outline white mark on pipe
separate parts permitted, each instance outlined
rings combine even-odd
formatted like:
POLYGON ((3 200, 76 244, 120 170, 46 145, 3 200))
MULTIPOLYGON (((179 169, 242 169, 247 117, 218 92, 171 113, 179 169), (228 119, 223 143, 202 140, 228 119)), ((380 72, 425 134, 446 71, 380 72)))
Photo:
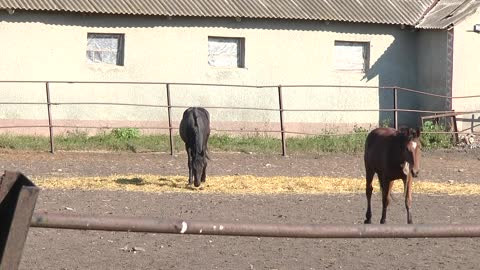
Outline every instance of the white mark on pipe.
POLYGON ((182 221, 182 227, 180 232, 181 234, 185 233, 188 227, 187 223, 184 221, 182 221))
POLYGON ((219 227, 220 230, 223 230, 224 228, 223 224, 222 226, 221 224, 219 227))

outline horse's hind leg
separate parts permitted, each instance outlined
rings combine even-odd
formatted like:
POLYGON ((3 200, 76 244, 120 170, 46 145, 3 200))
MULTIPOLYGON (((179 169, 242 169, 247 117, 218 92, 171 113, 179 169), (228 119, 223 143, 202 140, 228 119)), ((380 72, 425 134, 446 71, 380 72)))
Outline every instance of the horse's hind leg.
POLYGON ((412 178, 410 174, 409 174, 406 179, 403 179, 404 184, 405 196, 405 203, 407 214, 407 222, 408 224, 412 224, 413 222, 411 212, 410 212, 412 197, 411 192, 412 194, 412 178))
POLYGON ((189 172, 188 181, 188 185, 192 185, 193 183, 193 172, 192 159, 191 150, 187 145, 186 148, 188 159, 188 168, 189 172))
POLYGON ((385 224, 386 222, 386 215, 388 206, 390 202, 390 193, 393 186, 394 181, 389 181, 385 179, 381 178, 380 180, 380 184, 382 188, 382 214, 380 222, 381 224, 385 224))
POLYGON ((364 222, 366 224, 370 224, 371 222, 372 213, 371 210, 371 198, 373 190, 372 183, 375 172, 372 170, 368 168, 366 170, 366 189, 367 205, 366 218, 364 222))

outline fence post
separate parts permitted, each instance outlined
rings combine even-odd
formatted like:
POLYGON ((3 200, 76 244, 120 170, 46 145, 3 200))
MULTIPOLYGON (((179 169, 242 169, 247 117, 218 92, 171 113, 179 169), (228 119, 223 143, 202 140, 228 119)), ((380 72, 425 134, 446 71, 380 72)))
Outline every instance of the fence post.
POLYGON ((172 131, 173 127, 172 128, 171 111, 171 107, 170 88, 168 82, 166 85, 167 101, 168 122, 169 126, 169 137, 170 149, 170 153, 173 157, 174 152, 173 141, 172 131))
POLYGON ((282 92, 282 88, 279 84, 278 89, 279 103, 280 121, 281 134, 282 152, 282 156, 286 156, 286 147, 285 134, 283 116, 283 105, 282 92))
POLYGON ((46 94, 47 102, 48 120, 49 129, 50 143, 50 151, 53 155, 54 151, 54 146, 53 129, 51 113, 51 103, 49 86, 49 82, 46 82, 46 94))
POLYGON ((398 91, 396 87, 393 88, 393 93, 394 117, 393 122, 394 120, 394 128, 397 129, 398 129, 398 97, 397 93, 398 91))

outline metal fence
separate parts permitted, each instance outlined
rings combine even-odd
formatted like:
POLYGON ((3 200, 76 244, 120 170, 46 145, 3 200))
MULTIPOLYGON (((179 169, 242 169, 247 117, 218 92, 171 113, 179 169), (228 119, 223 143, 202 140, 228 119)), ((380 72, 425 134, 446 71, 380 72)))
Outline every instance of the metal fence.
MULTIPOLYGON (((159 108, 167 108, 168 127, 134 127, 141 129, 151 129, 168 130, 170 147, 170 155, 174 153, 173 138, 173 130, 178 128, 172 125, 172 108, 187 108, 187 106, 177 106, 172 104, 170 87, 174 85, 193 86, 209 86, 255 88, 276 88, 278 93, 278 108, 241 107, 223 106, 204 106, 208 109, 222 109, 245 110, 270 111, 278 112, 280 126, 280 130, 238 130, 212 129, 213 131, 224 132, 253 132, 276 133, 280 134, 281 139, 282 155, 286 156, 286 134, 309 135, 322 135, 318 134, 292 131, 285 129, 284 112, 389 112, 393 113, 393 126, 398 129, 398 116, 399 112, 407 112, 427 115, 425 118, 449 117, 469 113, 478 113, 479 111, 460 112, 405 109, 399 108, 398 101, 399 92, 412 93, 420 95, 444 99, 478 98, 480 95, 471 96, 451 97, 419 91, 411 89, 393 86, 389 87, 363 86, 327 85, 246 85, 224 84, 182 83, 159 82, 99 81, 0 81, 0 83, 39 83, 44 84, 45 88, 46 102, 0 102, 3 105, 45 105, 47 108, 48 125, 16 125, 0 126, 1 129, 18 128, 48 128, 50 140, 50 149, 51 153, 55 153, 54 128, 112 128, 114 127, 96 126, 64 125, 54 124, 52 112, 52 106, 85 105, 124 106, 159 108), (321 88, 333 87, 340 88, 377 89, 380 91, 391 91, 393 108, 383 109, 376 108, 372 109, 292 109, 284 108, 282 90, 288 88, 301 88, 321 88), (166 93, 166 105, 129 103, 95 102, 56 102, 51 100, 50 93, 50 86, 53 84, 111 84, 134 85, 156 85, 163 86, 166 93)), ((456 128, 456 121, 452 121, 455 127, 450 133, 458 134, 459 132, 456 128)), ((114 128, 130 128, 130 126, 114 128)), ((347 135, 344 133, 337 135, 347 135)))

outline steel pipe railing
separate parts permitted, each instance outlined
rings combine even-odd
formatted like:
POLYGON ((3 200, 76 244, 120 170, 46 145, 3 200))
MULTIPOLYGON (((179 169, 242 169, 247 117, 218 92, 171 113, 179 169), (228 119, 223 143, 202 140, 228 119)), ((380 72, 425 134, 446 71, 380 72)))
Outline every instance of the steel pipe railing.
MULTIPOLYGON (((54 80, 50 81, 34 80, 0 80, 0 83, 27 83, 32 84, 36 83, 67 84, 115 84, 138 85, 164 85, 168 84, 171 85, 194 86, 205 86, 228 87, 251 88, 276 88, 280 85, 255 85, 233 84, 196 83, 177 82, 159 81, 145 81, 141 82, 137 81, 80 81, 54 80)), ((451 99, 471 98, 480 97, 480 95, 460 96, 454 97, 443 95, 435 94, 407 88, 395 86, 376 86, 354 85, 317 84, 286 84, 280 86, 286 88, 347 88, 370 89, 391 89, 396 88, 403 91, 415 93, 427 96, 437 97, 451 99)))
MULTIPOLYGON (((286 112, 394 112, 394 126, 398 128, 398 114, 401 112, 439 114, 440 113, 451 113, 451 111, 440 111, 409 109, 402 109, 398 108, 398 95, 400 91, 413 93, 427 96, 450 99, 459 98, 469 98, 480 97, 480 95, 470 96, 449 97, 444 95, 423 92, 416 90, 393 86, 374 86, 340 85, 317 84, 305 85, 249 85, 227 84, 197 83, 167 82, 162 82, 108 81, 36 81, 0 80, 0 83, 41 83, 45 85, 47 96, 47 102, 0 102, 0 104, 9 105, 46 105, 48 110, 48 125, 12 125, 0 127, 8 129, 17 128, 33 128, 48 127, 50 136, 50 149, 53 154, 54 150, 54 128, 98 128, 102 129, 117 128, 121 127, 89 126, 57 125, 54 124, 52 112, 52 106, 73 105, 127 106, 160 108, 166 108, 168 116, 168 127, 159 127, 129 126, 125 128, 129 128, 168 130, 170 138, 170 152, 172 156, 174 152, 173 145, 172 131, 175 129, 172 125, 171 113, 172 108, 181 109, 189 107, 185 106, 172 105, 170 93, 170 86, 176 85, 189 86, 239 87, 248 88, 278 88, 279 108, 240 107, 218 106, 204 106, 205 108, 210 109, 253 110, 279 112, 280 121, 279 130, 254 130, 251 132, 280 133, 282 140, 282 155, 286 155, 286 134, 309 135, 325 135, 289 131, 285 126, 284 120, 286 112), (387 90, 392 91, 394 108, 390 109, 365 109, 361 108, 331 109, 313 109, 291 108, 284 108, 282 100, 282 88, 303 88, 301 87, 320 88, 342 88, 387 90), (52 84, 115 84, 138 85, 165 85, 167 90, 167 100, 166 105, 111 102, 55 102, 50 99, 50 88, 52 84)), ((238 132, 242 133, 251 131, 239 130, 224 130, 226 131, 238 132)), ((480 113, 480 110, 463 113, 480 113)), ((214 131, 222 131, 219 129, 211 129, 214 131)), ((456 112, 457 115, 463 112, 456 112)))
POLYGON ((181 220, 162 220, 151 218, 128 217, 94 216, 35 212, 32 217, 31 227, 65 229, 115 231, 176 234, 216 235, 227 236, 283 237, 294 238, 417 238, 480 237, 480 224, 405 224, 401 225, 375 224, 347 225, 289 224, 236 223, 205 221, 181 220))

